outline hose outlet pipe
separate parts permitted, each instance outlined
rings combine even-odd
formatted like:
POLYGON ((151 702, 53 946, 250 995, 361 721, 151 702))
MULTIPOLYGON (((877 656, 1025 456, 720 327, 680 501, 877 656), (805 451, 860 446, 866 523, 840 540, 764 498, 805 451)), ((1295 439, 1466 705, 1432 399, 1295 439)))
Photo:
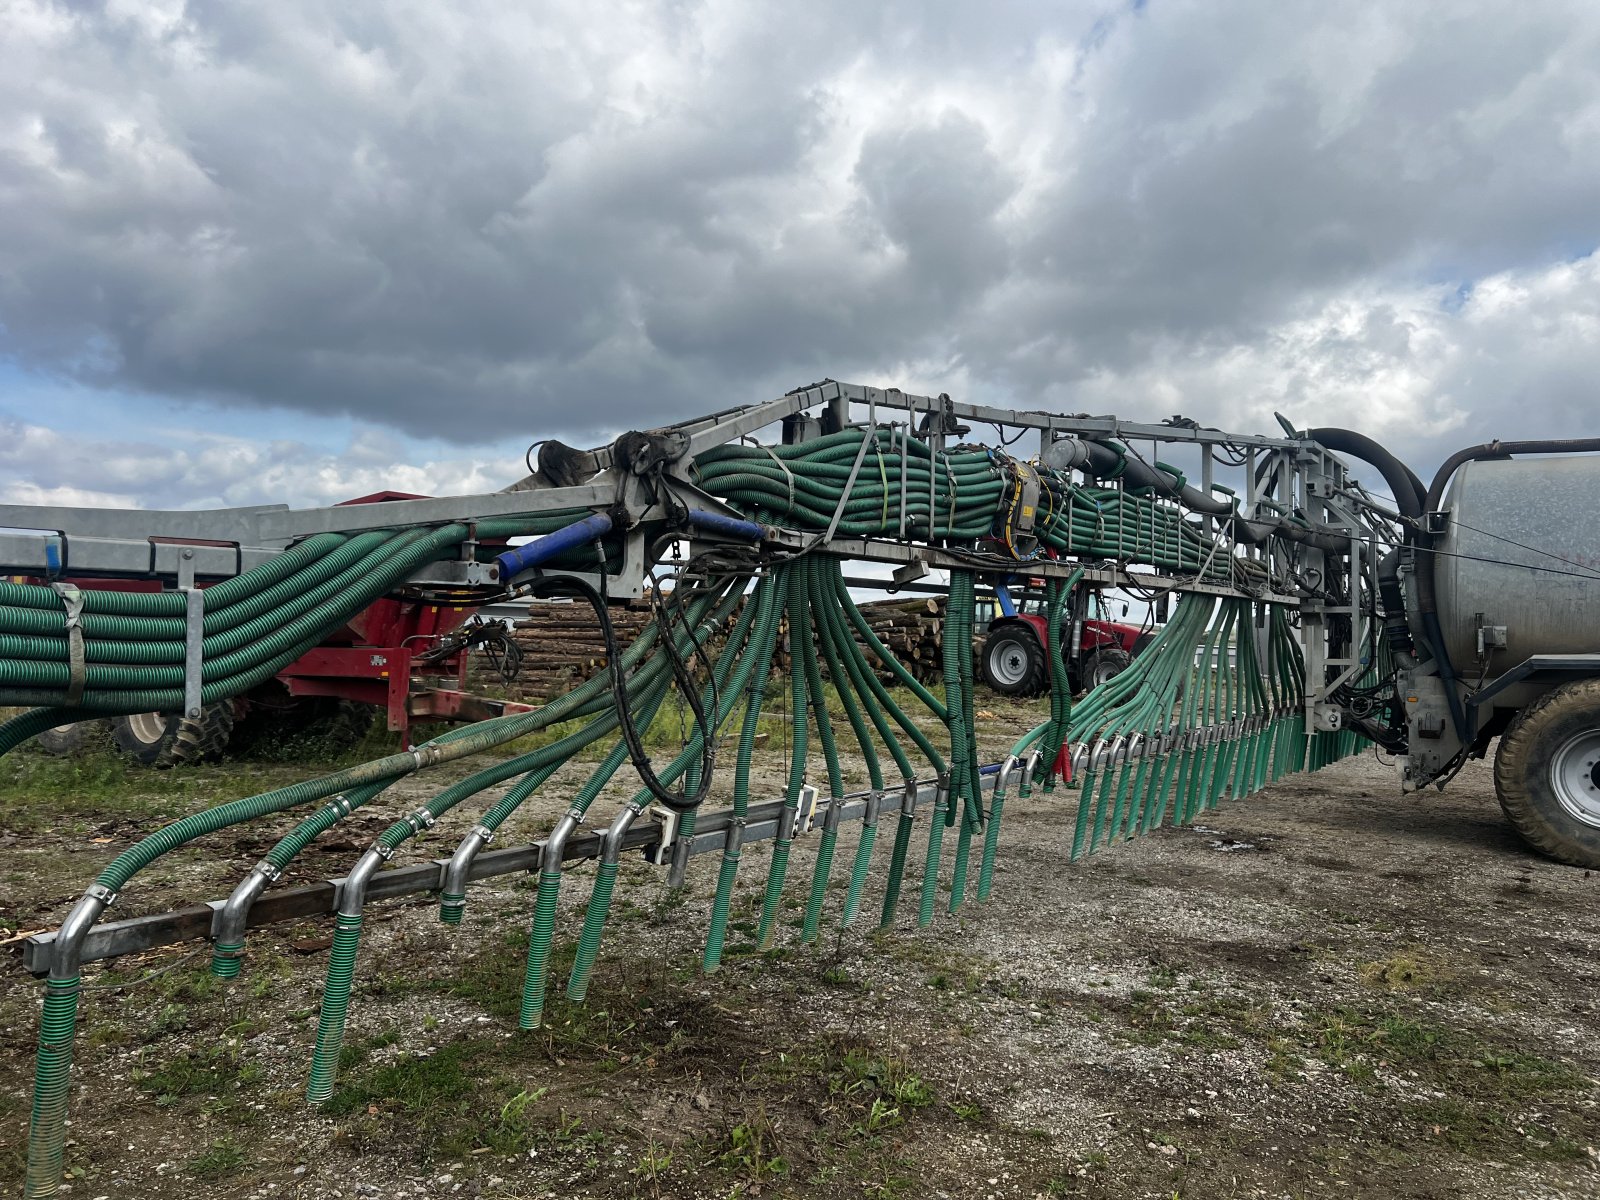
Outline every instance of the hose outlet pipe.
POLYGON ((1001 765, 996 780, 994 790, 995 796, 1003 796, 1008 794, 1010 782, 1022 766, 1022 760, 1013 753, 1007 757, 1001 765))
POLYGON ((801 941, 808 944, 816 939, 835 852, 844 801, 840 796, 830 796, 823 818, 822 833, 814 866, 812 885, 802 923, 801 941))
POLYGON ((366 851, 347 877, 341 890, 316 1041, 306 1093, 308 1103, 316 1105, 331 1099, 338 1073, 354 970, 360 943, 366 892, 374 875, 392 855, 392 849, 379 841, 366 851))
POLYGON ((1030 787, 1033 781, 1037 778, 1038 772, 1044 756, 1042 750, 1035 748, 1030 751, 1022 766, 1019 782, 1019 790, 1030 787))
MULTIPOLYGON (((566 997, 573 1002, 582 1002, 585 998, 608 916, 618 871, 624 841, 628 832, 644 811, 645 805, 636 799, 626 804, 602 837, 600 858, 577 951, 566 989, 566 997)), ((530 997, 524 992, 524 1019, 529 1011, 530 997)), ((520 1026, 525 1029, 535 1027, 524 1023, 520 1026)))
POLYGON ((522 1029, 537 1028, 541 1023, 549 957, 562 879, 562 868, 567 842, 578 827, 583 814, 573 808, 562 816, 540 849, 538 888, 530 931, 525 969, 522 1010, 519 1024, 522 1029))
POLYGON ((466 889, 472 865, 477 857, 494 839, 495 831, 482 824, 477 824, 465 835, 445 867, 442 879, 439 918, 442 923, 458 926, 462 921, 466 904, 466 889))
POLYGON ((747 818, 736 814, 731 818, 725 836, 722 861, 713 902, 711 919, 702 965, 705 973, 712 974, 719 968, 725 943, 727 925, 734 883, 741 856, 747 818))
POLYGON ((991 892, 998 838, 1009 787, 1013 779, 1023 775, 1027 768, 1023 760, 1013 753, 1006 758, 998 770, 989 808, 989 815, 983 841, 976 898, 981 903, 987 900, 991 892))
POLYGON ((116 900, 117 894, 97 882, 87 888, 58 930, 44 998, 30 1126, 24 1200, 38 1200, 59 1195, 64 1160, 66 1117, 78 1004, 81 991, 80 966, 84 939, 106 909, 116 900))
POLYGON ((905 780, 892 848, 890 865, 880 917, 880 928, 886 928, 893 923, 897 909, 915 818, 920 789, 916 780, 909 777, 905 780))
POLYGON ((220 979, 235 979, 242 969, 245 934, 249 913, 255 901, 265 889, 280 878, 282 873, 277 864, 267 858, 256 864, 217 911, 213 923, 213 948, 211 970, 213 976, 220 979))
POLYGON ((951 777, 948 771, 939 776, 936 788, 921 888, 918 922, 920 928, 926 928, 932 925, 941 856, 946 813, 949 800, 951 777))
POLYGON ((862 820, 862 826, 855 859, 851 871, 844 909, 840 921, 840 929, 848 928, 855 920, 859 912, 880 817, 886 796, 882 790, 873 790, 867 795, 862 820))
POLYGON ((920 784, 914 779, 906 779, 902 791, 900 812, 904 817, 915 820, 920 797, 920 784))

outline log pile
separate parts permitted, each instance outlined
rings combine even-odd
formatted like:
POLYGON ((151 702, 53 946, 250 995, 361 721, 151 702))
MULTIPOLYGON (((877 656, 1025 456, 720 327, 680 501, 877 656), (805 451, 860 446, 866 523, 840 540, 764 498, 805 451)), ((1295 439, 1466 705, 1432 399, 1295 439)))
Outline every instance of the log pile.
MULTIPOLYGON (((923 683, 934 683, 943 680, 942 647, 945 602, 943 597, 923 596, 913 599, 894 599, 860 604, 860 610, 878 639, 923 683)), ((890 683, 894 678, 887 668, 879 666, 879 677, 890 683)))
MULTIPOLYGON (((530 605, 528 617, 514 622, 512 635, 523 655, 517 678, 508 686, 501 681, 491 665, 475 654, 470 668, 469 687, 492 687, 510 697, 526 702, 544 701, 563 694, 607 666, 604 641, 594 614, 587 603, 537 601, 530 605)), ((653 616, 647 599, 610 608, 610 617, 619 642, 624 648, 637 638, 653 616)))
MULTIPOLYGON (((551 700, 607 666, 603 640, 588 604, 537 602, 530 607, 528 618, 514 622, 513 636, 523 653, 522 667, 515 682, 505 686, 480 656, 473 657, 469 685, 528 702, 551 700)), ((929 684, 941 682, 945 598, 924 596, 911 599, 899 598, 861 604, 860 609, 875 634, 919 680, 929 684)), ((611 617, 620 643, 625 646, 638 636, 652 617, 648 599, 611 607, 611 617)), ((774 662, 774 671, 786 675, 792 662, 785 627, 774 662)), ((895 678, 886 667, 879 666, 879 677, 889 684, 895 678)))

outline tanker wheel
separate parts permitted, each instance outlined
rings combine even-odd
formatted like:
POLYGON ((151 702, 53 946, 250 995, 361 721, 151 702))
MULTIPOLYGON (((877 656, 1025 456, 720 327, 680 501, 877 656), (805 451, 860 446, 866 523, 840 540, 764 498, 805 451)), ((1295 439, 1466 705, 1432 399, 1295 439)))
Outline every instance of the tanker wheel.
POLYGON ((1154 643, 1158 635, 1156 631, 1151 630, 1141 633, 1135 640, 1131 649, 1131 657, 1135 658, 1142 654, 1150 645, 1154 643))
POLYGON ((104 743, 108 728, 108 722, 102 718, 63 725, 36 735, 35 743, 44 752, 53 756, 68 756, 77 754, 104 743))
POLYGON ((205 706, 197 718, 189 718, 176 713, 151 712, 117 717, 112 722, 112 740, 117 749, 142 765, 161 768, 194 763, 219 756, 227 745, 234 723, 232 703, 223 702, 205 706))
POLYGON ((1600 869, 1600 678, 1574 682, 1553 690, 1525 709, 1512 723, 1500 740, 1494 767, 1496 789, 1503 811, 1520 836, 1536 849, 1563 863, 1600 869))
POLYGON ((1100 646, 1084 656, 1078 672, 1085 691, 1091 691, 1107 682, 1128 668, 1132 660, 1128 652, 1116 646, 1100 646))
POLYGON ((1032 631, 1024 625, 1004 625, 989 634, 983 646, 982 657, 982 672, 984 680, 991 689, 1001 694, 1019 698, 1030 698, 1042 694, 1047 688, 1045 651, 1032 631))

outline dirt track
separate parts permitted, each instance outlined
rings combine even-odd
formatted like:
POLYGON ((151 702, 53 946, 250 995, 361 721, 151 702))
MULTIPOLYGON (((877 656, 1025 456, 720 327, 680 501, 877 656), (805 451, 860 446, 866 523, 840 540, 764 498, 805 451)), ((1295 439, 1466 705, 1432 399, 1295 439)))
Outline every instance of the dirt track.
MULTIPOLYGON (((885 936, 825 933, 821 948, 799 948, 787 928, 777 951, 735 957, 709 979, 696 969, 714 866, 699 859, 686 895, 668 895, 647 867, 626 870, 587 1007, 567 1005, 554 987, 544 1031, 514 1033, 531 892, 523 881, 476 886, 458 939, 422 903, 378 909, 363 946, 339 1096, 321 1113, 300 1103, 325 961, 325 921, 253 935, 244 979, 227 989, 203 977, 201 957, 137 988, 92 992, 78 1041, 70 1197, 768 1196, 867 1197, 1600 1196, 1599 876, 1531 857, 1501 823, 1483 764, 1473 764, 1447 793, 1403 798, 1370 754, 1204 814, 1201 828, 1163 831, 1069 866, 1061 796, 1009 805, 994 899, 916 931, 913 868, 897 928, 885 936)), ((113 844, 47 855, 53 831, 12 837, 3 915, 25 926, 53 917, 113 844)), ((37 987, 12 963, 4 974, 0 1175, 17 1171, 31 1075, 37 987)), ((150 904, 222 894, 231 878, 194 859, 155 885, 150 904)), ((747 929, 768 860, 757 850, 744 863, 732 941, 747 929)), ((593 870, 573 870, 558 929, 575 938, 593 870)), ((184 946, 116 967, 132 979, 193 949, 184 946)), ((802 903, 811 860, 799 852, 786 896, 802 903)), ((889 850, 881 845, 864 915, 874 917, 889 850)), ((349 846, 314 866, 323 875, 351 858, 349 846)), ((844 835, 835 880, 855 847, 844 835)), ((255 846, 231 849, 241 869, 255 846)))

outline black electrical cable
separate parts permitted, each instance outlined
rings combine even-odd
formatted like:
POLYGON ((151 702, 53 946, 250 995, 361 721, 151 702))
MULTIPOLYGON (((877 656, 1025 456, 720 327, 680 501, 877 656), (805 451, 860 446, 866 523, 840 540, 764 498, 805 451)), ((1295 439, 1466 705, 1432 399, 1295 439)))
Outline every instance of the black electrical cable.
POLYGON ((700 776, 695 792, 676 793, 667 788, 655 773, 630 707, 622 665, 622 654, 605 600, 586 580, 572 576, 553 576, 539 582, 535 590, 550 589, 569 592, 588 601, 600 626, 608 663, 612 694, 620 728, 634 767, 648 791, 666 807, 676 812, 689 812, 697 808, 708 794, 716 756, 714 731, 699 697, 699 690, 668 635, 665 641, 670 665, 680 688, 688 703, 702 737, 700 776))

